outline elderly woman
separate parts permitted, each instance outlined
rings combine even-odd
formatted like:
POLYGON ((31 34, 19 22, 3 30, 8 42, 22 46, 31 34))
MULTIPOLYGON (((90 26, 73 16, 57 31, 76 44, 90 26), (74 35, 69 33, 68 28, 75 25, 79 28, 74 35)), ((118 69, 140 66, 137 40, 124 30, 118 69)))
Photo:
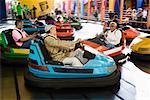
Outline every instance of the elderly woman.
POLYGON ((105 40, 106 38, 105 42, 107 45, 106 46, 111 48, 114 47, 119 44, 122 37, 122 35, 121 31, 117 29, 117 23, 113 22, 112 22, 109 24, 110 30, 106 31, 104 34, 105 40))
POLYGON ((118 23, 112 22, 109 24, 110 30, 106 31, 103 33, 99 35, 99 39, 98 43, 102 45, 104 45, 109 48, 113 48, 119 44, 121 40, 122 36, 122 35, 121 31, 117 29, 117 24, 118 23))

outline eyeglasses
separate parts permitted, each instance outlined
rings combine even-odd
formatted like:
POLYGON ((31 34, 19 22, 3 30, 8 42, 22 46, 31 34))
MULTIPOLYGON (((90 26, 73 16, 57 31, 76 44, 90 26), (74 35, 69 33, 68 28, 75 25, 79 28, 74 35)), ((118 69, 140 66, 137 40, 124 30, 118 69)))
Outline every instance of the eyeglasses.
POLYGON ((109 27, 113 27, 115 26, 111 26, 109 27))

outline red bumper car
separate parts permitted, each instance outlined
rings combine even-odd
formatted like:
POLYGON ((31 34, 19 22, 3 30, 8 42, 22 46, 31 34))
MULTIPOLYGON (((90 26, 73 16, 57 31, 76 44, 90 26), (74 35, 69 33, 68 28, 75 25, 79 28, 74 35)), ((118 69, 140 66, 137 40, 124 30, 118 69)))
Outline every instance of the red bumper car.
POLYGON ((89 39, 91 40, 85 40, 81 42, 85 45, 87 45, 93 48, 106 55, 110 56, 114 59, 117 64, 122 64, 126 62, 127 57, 128 56, 122 53, 122 52, 124 49, 126 45, 125 44, 125 39, 124 34, 123 36, 120 43, 114 48, 112 48, 110 49, 103 45, 99 44, 99 38, 89 39))
POLYGON ((126 40, 127 44, 130 44, 134 38, 135 38, 141 33, 132 27, 130 26, 125 26, 125 27, 121 29, 123 30, 126 40))
POLYGON ((55 24, 56 26, 57 35, 60 39, 65 40, 72 40, 75 38, 73 36, 74 32, 74 28, 71 27, 70 23, 58 23, 58 22, 55 24))

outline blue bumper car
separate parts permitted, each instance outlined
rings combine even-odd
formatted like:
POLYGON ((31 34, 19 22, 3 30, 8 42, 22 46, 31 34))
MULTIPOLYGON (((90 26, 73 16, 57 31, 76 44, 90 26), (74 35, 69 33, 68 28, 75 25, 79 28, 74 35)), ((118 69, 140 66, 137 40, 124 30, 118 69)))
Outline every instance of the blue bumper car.
POLYGON ((85 56, 88 60, 89 61, 82 66, 80 67, 65 66, 62 62, 52 61, 48 52, 43 43, 43 41, 34 41, 30 48, 30 51, 28 59, 28 66, 25 71, 24 80, 25 78, 25 84, 28 85, 36 87, 45 88, 49 87, 50 88, 62 88, 81 87, 102 87, 109 86, 117 84, 120 80, 120 71, 118 70, 116 65, 113 59, 112 58, 99 53, 95 53, 95 54, 92 53, 94 56, 87 57, 88 54, 86 52, 85 56))
POLYGON ((35 32, 41 31, 39 32, 44 32, 45 25, 41 22, 35 22, 34 25, 31 21, 27 20, 23 20, 24 24, 23 29, 25 31, 29 34, 33 34, 35 32))

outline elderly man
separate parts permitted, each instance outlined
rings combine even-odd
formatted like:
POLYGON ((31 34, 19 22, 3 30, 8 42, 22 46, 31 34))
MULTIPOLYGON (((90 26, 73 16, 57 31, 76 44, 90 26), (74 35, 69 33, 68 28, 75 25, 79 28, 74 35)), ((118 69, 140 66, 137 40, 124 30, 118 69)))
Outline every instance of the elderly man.
POLYGON ((78 67, 83 65, 78 58, 77 58, 74 56, 81 53, 82 54, 83 54, 82 51, 82 50, 73 51, 75 48, 76 43, 80 42, 79 41, 79 40, 75 41, 71 41, 59 40, 61 39, 57 38, 56 31, 56 27, 53 25, 48 25, 45 27, 45 31, 47 34, 45 35, 44 42, 46 47, 51 56, 53 61, 59 61, 65 63, 63 64, 68 64, 73 66, 78 67))

